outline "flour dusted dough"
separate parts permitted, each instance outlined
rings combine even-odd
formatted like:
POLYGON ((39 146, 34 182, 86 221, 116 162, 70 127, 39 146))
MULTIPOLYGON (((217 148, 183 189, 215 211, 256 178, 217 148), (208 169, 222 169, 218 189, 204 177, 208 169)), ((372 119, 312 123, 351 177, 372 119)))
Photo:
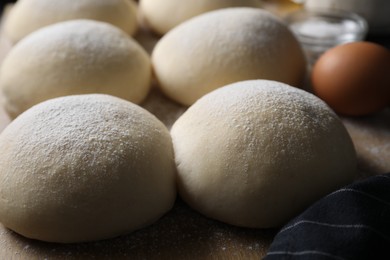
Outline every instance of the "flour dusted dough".
POLYGON ((0 220, 3 225, 27 237, 52 242, 68 243, 103 239, 127 233, 150 224, 159 218, 171 208, 176 196, 172 142, 168 130, 157 118, 142 108, 124 100, 106 95, 92 94, 57 98, 42 103, 28 110, 12 122, 0 135, 0 146, 2 150, 0 157, 0 220))
POLYGON ((137 20, 136 15, 137 11, 136 4, 131 0, 18 0, 7 17, 4 28, 5 33, 11 41, 16 42, 32 32, 42 27, 63 21, 78 19, 88 19, 97 20, 113 24, 130 34, 134 34, 137 28, 137 20))
POLYGON ((162 35, 166 33, 179 24, 195 16, 210 11, 230 7, 238 7, 242 6, 253 7, 261 7, 261 1, 257 0, 185 0, 187 1, 179 0, 140 0, 140 11, 148 26, 158 33, 162 35))
POLYGON ((305 74, 306 63, 301 47, 289 29, 279 20, 269 12, 256 8, 235 7, 223 9, 206 13, 191 19, 179 25, 164 36, 157 44, 152 54, 152 61, 156 77, 164 93, 174 100, 185 105, 190 105, 203 95, 217 88, 237 81, 253 79, 268 79, 280 81, 298 87, 305 74))
POLYGON ((106 23, 89 20, 73 20, 49 26, 34 32, 15 45, 5 58, 0 71, 0 87, 3 97, 3 105, 11 117, 15 117, 30 107, 40 102, 51 98, 73 94, 102 93, 117 96, 136 103, 141 102, 149 92, 151 79, 151 64, 149 56, 143 48, 135 41, 118 28, 106 23))
POLYGON ((178 169, 178 182, 179 192, 183 199, 195 209, 209 217, 238 226, 257 228, 266 228, 280 226, 322 196, 353 180, 356 169, 356 154, 348 133, 335 113, 322 101, 313 95, 279 82, 259 80, 236 83, 216 90, 200 99, 192 106, 176 121, 171 130, 176 162, 178 169))

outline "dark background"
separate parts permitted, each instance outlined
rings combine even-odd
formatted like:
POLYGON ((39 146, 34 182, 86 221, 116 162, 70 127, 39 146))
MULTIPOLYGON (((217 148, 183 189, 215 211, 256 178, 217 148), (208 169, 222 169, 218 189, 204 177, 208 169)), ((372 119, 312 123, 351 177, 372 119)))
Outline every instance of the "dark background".
POLYGON ((14 0, 0 0, 0 7, 2 11, 4 7, 7 3, 11 3, 16 1, 14 0))

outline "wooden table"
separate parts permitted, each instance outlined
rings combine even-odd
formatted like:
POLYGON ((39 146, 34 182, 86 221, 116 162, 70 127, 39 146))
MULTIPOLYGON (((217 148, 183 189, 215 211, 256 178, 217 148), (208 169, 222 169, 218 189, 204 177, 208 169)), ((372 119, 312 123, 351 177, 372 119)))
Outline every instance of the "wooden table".
MULTIPOLYGON (((161 219, 151 226, 128 235, 108 240, 88 243, 62 245, 43 242, 27 239, 7 229, 0 225, 0 259, 88 259, 92 258, 101 259, 122 259, 126 258, 137 259, 261 259, 265 254, 277 230, 270 230, 248 229, 235 227, 206 218, 191 209, 178 198, 176 203, 172 210, 161 219)), ((362 178, 381 173, 390 172, 390 107, 382 112, 372 116, 360 118, 346 118, 342 119, 353 140, 357 151, 359 172, 357 178, 362 178)), ((154 114, 170 128, 173 123, 186 109, 165 97, 158 89, 154 88, 142 106, 154 114)), ((141 31, 135 38, 150 52, 158 38, 145 31, 141 31)), ((0 132, 11 120, 0 107, 0 132)), ((4 37, 0 36, 0 59, 4 56, 9 45, 4 37)))

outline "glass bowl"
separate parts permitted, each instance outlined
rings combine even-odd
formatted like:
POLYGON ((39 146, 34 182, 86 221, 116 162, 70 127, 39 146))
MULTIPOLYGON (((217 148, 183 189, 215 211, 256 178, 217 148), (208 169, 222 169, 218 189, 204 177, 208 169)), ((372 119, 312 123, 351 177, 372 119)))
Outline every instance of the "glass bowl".
POLYGON ((313 65, 314 63, 321 54, 327 50, 337 45, 350 42, 363 40, 367 34, 368 28, 367 23, 364 18, 354 13, 339 11, 326 12, 316 11, 308 11, 304 9, 290 13, 285 17, 285 21, 296 36, 304 49, 309 65, 313 65))

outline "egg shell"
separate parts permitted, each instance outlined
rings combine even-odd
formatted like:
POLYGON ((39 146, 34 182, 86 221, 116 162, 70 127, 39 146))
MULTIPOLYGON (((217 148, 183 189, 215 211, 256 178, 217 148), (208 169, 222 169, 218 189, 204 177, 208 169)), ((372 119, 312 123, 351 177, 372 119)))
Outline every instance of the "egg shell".
POLYGON ((339 114, 351 116, 359 116, 371 114, 381 110, 390 102, 390 51, 383 46, 369 42, 363 41, 344 44, 332 48, 325 52, 317 61, 314 65, 312 70, 311 81, 314 93, 323 100, 339 114))

